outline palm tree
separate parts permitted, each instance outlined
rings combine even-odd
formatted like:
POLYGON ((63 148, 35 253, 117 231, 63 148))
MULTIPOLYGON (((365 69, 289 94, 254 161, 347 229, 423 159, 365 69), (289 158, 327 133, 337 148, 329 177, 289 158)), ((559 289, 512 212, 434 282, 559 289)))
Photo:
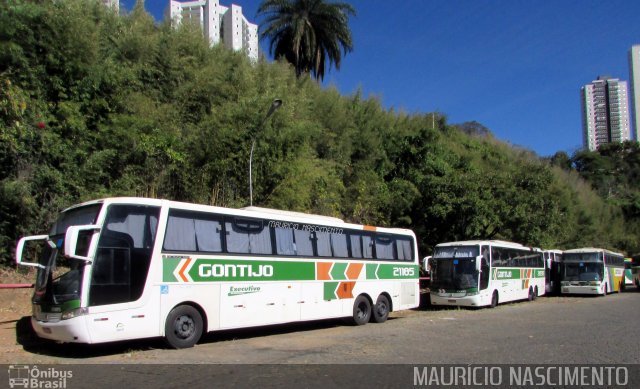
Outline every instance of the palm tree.
POLYGON ((351 32, 348 27, 348 20, 350 15, 355 16, 355 10, 350 4, 323 0, 264 0, 258 10, 258 14, 266 18, 264 22, 265 27, 261 34, 261 39, 270 38, 270 53, 277 58, 283 57, 289 62, 295 66, 297 76, 311 72, 317 80, 322 80, 325 73, 325 62, 329 61, 329 67, 333 64, 339 70, 343 54, 353 50, 351 32))

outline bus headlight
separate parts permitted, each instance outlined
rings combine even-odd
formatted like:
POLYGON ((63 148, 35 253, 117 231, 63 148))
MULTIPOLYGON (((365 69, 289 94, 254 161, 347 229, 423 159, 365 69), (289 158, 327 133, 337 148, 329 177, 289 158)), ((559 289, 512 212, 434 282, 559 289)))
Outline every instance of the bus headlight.
POLYGON ((466 296, 474 296, 479 294, 479 292, 475 291, 477 292, 466 292, 466 296))
POLYGON ((80 316, 85 315, 89 312, 87 308, 77 308, 72 310, 63 312, 61 318, 61 320, 65 320, 80 316))
POLYGON ((600 282, 598 281, 590 281, 590 285, 595 286, 599 286, 600 282))

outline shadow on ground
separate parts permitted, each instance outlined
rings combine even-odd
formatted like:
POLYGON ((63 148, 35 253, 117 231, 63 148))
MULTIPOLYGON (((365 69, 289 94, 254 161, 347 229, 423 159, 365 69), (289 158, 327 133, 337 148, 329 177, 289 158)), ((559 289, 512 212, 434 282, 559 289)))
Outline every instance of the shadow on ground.
MULTIPOLYGON (((133 352, 149 351, 159 349, 170 349, 162 338, 153 338, 96 344, 59 343, 38 337, 32 327, 30 317, 24 316, 16 324, 16 339, 18 344, 22 345, 23 349, 30 353, 60 358, 77 359, 87 359, 133 352)), ((328 319, 314 321, 290 323, 241 329, 214 331, 203 335, 198 344, 206 344, 276 335, 282 335, 294 332, 312 331, 352 325, 348 319, 328 319)), ((390 317, 389 322, 398 318, 390 317)))

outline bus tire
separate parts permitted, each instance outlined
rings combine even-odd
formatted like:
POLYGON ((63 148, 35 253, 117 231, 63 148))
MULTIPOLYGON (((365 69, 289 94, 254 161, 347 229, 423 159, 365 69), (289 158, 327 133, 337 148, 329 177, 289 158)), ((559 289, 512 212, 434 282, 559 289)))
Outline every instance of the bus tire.
POLYGON ((537 299, 539 291, 538 292, 538 288, 537 285, 534 289, 533 300, 535 301, 537 299))
POLYGON ((384 295, 381 294, 377 299, 376 304, 374 305, 371 317, 371 321, 375 323, 382 323, 386 321, 388 317, 390 310, 390 304, 388 298, 384 295))
POLYGON ((170 312, 167 318, 165 326, 165 340, 169 346, 176 349, 189 348, 194 346, 199 340, 203 332, 203 320, 199 311, 195 308, 189 305, 179 305, 170 312))
POLYGON ((359 295, 354 301, 353 314, 353 324, 358 325, 363 325, 369 322, 372 313, 371 304, 368 298, 363 295, 359 295))
POLYGON ((492 298, 490 306, 491 308, 495 308, 498 305, 499 301, 499 297, 497 289, 496 291, 495 289, 492 295, 492 298))
POLYGON ((528 294, 528 298, 527 296, 528 301, 533 301, 534 298, 533 297, 534 294, 533 289, 532 287, 529 287, 528 294))

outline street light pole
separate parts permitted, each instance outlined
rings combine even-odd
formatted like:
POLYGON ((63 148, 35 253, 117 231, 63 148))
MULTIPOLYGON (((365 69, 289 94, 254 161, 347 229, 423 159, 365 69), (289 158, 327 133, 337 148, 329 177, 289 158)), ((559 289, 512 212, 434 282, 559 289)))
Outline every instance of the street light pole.
MULTIPOLYGON (((255 136, 254 134, 250 151, 249 168, 249 179, 250 201, 250 206, 254 205, 252 201, 253 196, 252 173, 252 163, 253 155, 255 144, 255 136)), ((272 102, 270 107, 267 113, 258 126, 256 130, 261 130, 263 125, 268 118, 282 105, 282 99, 274 99, 272 102)))

